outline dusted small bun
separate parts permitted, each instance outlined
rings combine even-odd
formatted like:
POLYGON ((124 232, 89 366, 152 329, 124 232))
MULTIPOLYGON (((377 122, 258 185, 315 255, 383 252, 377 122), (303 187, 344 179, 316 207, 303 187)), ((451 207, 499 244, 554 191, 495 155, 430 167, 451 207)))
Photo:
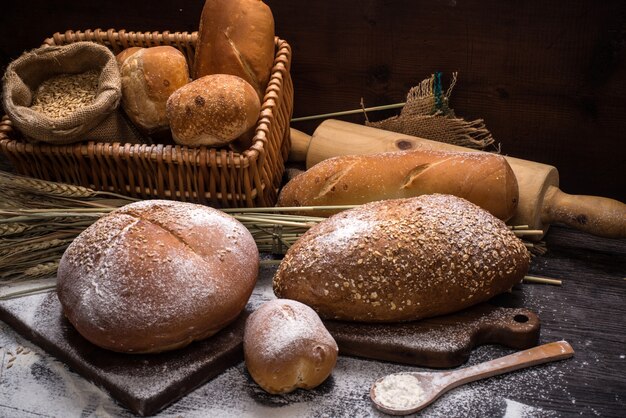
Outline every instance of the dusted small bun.
POLYGON ((160 352, 185 346, 195 340, 201 340, 214 334, 234 320, 244 308, 254 288, 258 272, 259 258, 257 247, 249 231, 235 219, 215 209, 196 204, 157 200, 147 200, 127 205, 101 218, 79 235, 63 254, 58 271, 57 293, 65 315, 82 336, 97 346, 119 352, 136 353, 160 352))
POLYGON ((167 112, 173 137, 177 143, 193 147, 204 146, 211 146, 216 147, 225 145, 236 139, 255 125, 260 113, 260 102, 253 87, 241 78, 236 76, 223 74, 215 74, 202 77, 192 82, 175 92, 169 99, 167 103, 167 112))
POLYGON ((329 376, 336 364, 338 349, 336 342, 324 326, 318 315, 309 307, 297 301, 280 299, 266 302, 247 319, 244 337, 244 351, 246 366, 256 383, 269 393, 276 394, 288 393, 298 388, 311 389, 321 384, 329 376))
POLYGON ((148 48, 141 48, 133 52, 132 48, 124 55, 124 51, 117 56, 118 63, 122 62, 120 70, 122 85, 122 107, 133 123, 144 132, 151 133, 166 130, 169 125, 166 113, 166 102, 172 93, 189 82, 189 71, 186 59, 182 52, 171 46, 157 46, 148 48))
POLYGON ((277 297, 297 300, 315 309, 322 318, 370 322, 387 322, 408 321, 455 312, 487 300, 521 282, 528 269, 530 258, 525 246, 502 221, 468 201, 454 196, 437 194, 369 203, 334 215, 309 229, 286 253, 274 278, 274 291, 277 297))

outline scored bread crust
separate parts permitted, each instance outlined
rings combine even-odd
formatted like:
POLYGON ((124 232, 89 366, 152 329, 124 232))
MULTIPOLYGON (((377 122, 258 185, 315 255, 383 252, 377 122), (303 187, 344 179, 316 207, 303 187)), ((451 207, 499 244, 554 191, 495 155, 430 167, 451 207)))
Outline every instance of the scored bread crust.
POLYGON ((206 0, 203 8, 199 25, 193 72, 194 79, 211 74, 229 74, 238 76, 250 83, 257 93, 260 101, 264 98, 267 85, 269 81, 275 55, 274 26, 274 20, 270 7, 260 0, 206 0))
MULTIPOLYGON (((355 205, 379 200, 414 197, 424 194, 438 193, 449 194, 464 198, 506 221, 513 216, 518 205, 519 191, 516 177, 505 158, 499 155, 489 153, 440 151, 436 150, 410 150, 366 155, 345 155, 324 160, 293 179, 281 190, 277 205, 283 207, 300 206, 355 205)), ((337 212, 337 210, 315 211, 324 217, 337 212)), ((296 214, 306 214, 295 210, 296 214)))
POLYGON ((433 194, 411 198, 373 202, 335 215, 309 229, 287 252, 274 278, 273 287, 277 297, 297 300, 310 306, 323 318, 371 322, 386 322, 407 321, 451 313, 484 301, 507 290, 522 280, 529 267, 529 255, 523 243, 500 220, 466 200, 450 195, 433 194))
POLYGON ((288 393, 298 388, 311 389, 324 382, 331 373, 336 363, 338 352, 337 344, 325 327, 317 314, 309 307, 299 302, 292 300, 277 299, 265 303, 249 316, 247 320, 244 335, 244 355, 247 368, 254 380, 266 391, 273 394, 288 393))
POLYGON ((81 335, 97 346, 119 352, 138 353, 159 352, 182 347, 195 340, 203 339, 215 333, 234 320, 244 308, 253 290, 258 273, 259 257, 255 242, 246 228, 233 218, 217 210, 198 204, 153 200, 129 204, 100 219, 77 237, 63 254, 58 271, 57 293, 65 315, 81 335))

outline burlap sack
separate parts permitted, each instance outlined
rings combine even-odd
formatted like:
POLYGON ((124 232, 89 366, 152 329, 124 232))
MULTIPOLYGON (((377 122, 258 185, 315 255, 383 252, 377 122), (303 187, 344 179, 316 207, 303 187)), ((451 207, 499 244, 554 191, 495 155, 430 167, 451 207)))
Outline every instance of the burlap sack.
POLYGON ((46 46, 26 53, 9 64, 3 78, 3 104, 6 113, 17 129, 27 138, 54 144, 65 144, 83 141, 116 142, 141 142, 137 131, 124 117, 119 107, 121 96, 121 79, 115 57, 111 51, 104 46, 90 42, 77 42, 62 46, 46 46), (37 87, 44 81, 54 76, 62 74, 79 74, 91 70, 96 70, 98 74, 98 87, 95 99, 89 104, 79 108, 59 118, 52 118, 31 108, 37 87))
POLYGON ((444 92, 441 80, 441 73, 436 73, 411 89, 407 95, 406 102, 399 115, 380 121, 374 122, 366 121, 366 125, 382 129, 451 144, 477 149, 484 150, 493 145, 495 141, 482 119, 468 121, 455 115, 453 110, 449 106, 449 99, 456 81, 457 73, 453 73, 450 87, 444 92))

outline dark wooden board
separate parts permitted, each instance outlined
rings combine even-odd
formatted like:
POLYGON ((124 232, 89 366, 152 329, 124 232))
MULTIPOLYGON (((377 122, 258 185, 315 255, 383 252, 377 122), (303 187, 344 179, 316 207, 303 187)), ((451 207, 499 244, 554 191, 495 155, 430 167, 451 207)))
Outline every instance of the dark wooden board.
POLYGON ((525 349, 535 346, 539 340, 540 322, 538 315, 528 309, 498 307, 488 304, 482 304, 454 314, 414 322, 398 324, 368 324, 326 321, 326 326, 337 342, 341 354, 433 368, 443 368, 459 366, 467 361, 474 347, 484 344, 498 344, 517 349, 525 349))
MULTIPOLYGON (((213 337, 173 352, 150 355, 133 355, 116 353, 96 347, 81 336, 64 317, 56 293, 37 295, 0 302, 0 319, 84 376, 105 389, 118 401, 137 414, 151 415, 185 395, 243 359, 242 343, 245 320, 253 308, 267 299, 268 289, 253 294, 251 302, 237 321, 213 337)), ((533 312, 519 308, 504 308, 483 304, 457 314, 410 323, 374 325, 328 321, 329 332, 336 338, 341 354, 429 367, 451 367, 464 363, 475 346, 487 343, 498 343, 511 348, 527 348, 536 344, 539 338, 539 319, 533 312)), ((258 285, 266 288, 272 273, 266 270, 264 279, 258 285)))
POLYGON ((242 334, 248 312, 244 312, 237 321, 210 338, 182 349, 160 354, 136 355, 117 353, 97 347, 83 338, 64 317, 55 292, 0 302, 0 319, 8 324, 19 333, 62 361, 89 380, 104 388, 119 402, 134 412, 143 416, 151 415, 183 396, 242 360, 243 356, 242 334))

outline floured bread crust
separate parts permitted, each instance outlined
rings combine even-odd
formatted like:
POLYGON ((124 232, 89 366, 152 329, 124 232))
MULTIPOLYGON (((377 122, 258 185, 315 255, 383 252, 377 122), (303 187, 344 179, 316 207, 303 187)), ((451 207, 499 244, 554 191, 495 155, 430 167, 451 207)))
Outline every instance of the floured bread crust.
POLYGON ((167 115, 174 140, 179 144, 193 147, 204 146, 211 146, 215 147, 225 145, 236 139, 255 125, 260 113, 260 102, 252 86, 239 77, 225 74, 216 74, 203 77, 192 82, 172 94, 167 103, 167 115))
POLYGON ((127 205, 100 219, 77 237, 63 255, 58 271, 57 293, 65 315, 83 337, 98 346, 115 351, 133 353, 158 352, 178 348, 212 335, 234 320, 245 306, 255 285, 258 272, 259 256, 254 240, 246 228, 233 218, 217 210, 197 204, 155 200, 150 200, 127 205))
POLYGON ((254 380, 266 391, 273 394, 288 393, 298 388, 311 389, 325 381, 332 371, 336 363, 338 351, 337 344, 325 327, 317 314, 309 307, 296 301, 279 299, 266 302, 248 318, 244 335, 244 353, 247 368, 254 380))
POLYGON ((528 269, 530 258, 525 246, 507 227, 502 221, 468 201, 454 196, 434 194, 411 198, 373 202, 335 215, 309 229, 287 252, 274 278, 274 291, 277 297, 297 300, 310 306, 323 318, 371 322, 390 322, 415 320, 454 312, 484 301, 511 288, 515 284, 521 282, 528 269))

